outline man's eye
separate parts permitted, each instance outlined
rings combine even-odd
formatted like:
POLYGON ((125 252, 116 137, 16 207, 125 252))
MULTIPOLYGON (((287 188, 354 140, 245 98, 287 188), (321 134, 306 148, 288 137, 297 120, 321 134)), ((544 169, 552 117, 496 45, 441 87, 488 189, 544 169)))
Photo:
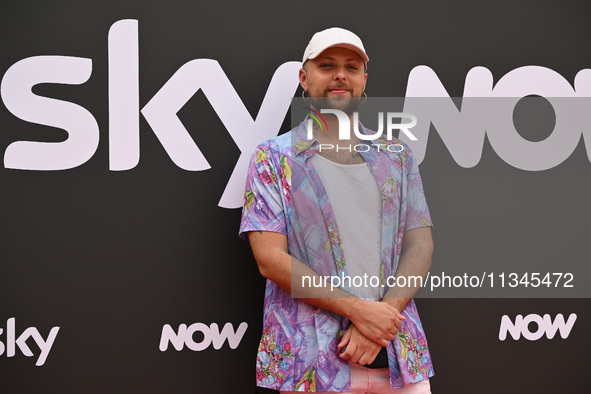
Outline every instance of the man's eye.
POLYGON ((321 64, 320 67, 325 68, 331 67, 333 65, 326 63, 325 64, 321 64))
POLYGON ((349 66, 348 67, 348 68, 354 70, 358 70, 358 67, 351 65, 349 66))

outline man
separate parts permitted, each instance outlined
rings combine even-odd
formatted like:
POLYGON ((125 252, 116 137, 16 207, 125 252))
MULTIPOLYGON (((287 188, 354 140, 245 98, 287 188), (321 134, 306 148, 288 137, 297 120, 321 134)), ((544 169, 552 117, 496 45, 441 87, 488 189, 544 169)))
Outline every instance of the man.
MULTIPOLYGON (((425 276, 430 268, 432 251, 431 220, 423 193, 418 166, 407 146, 397 140, 388 141, 380 139, 359 152, 352 149, 321 149, 341 144, 337 116, 325 115, 326 129, 316 125, 311 139, 307 138, 308 122, 304 122, 288 133, 260 144, 252 157, 248 174, 240 235, 249 240, 261 274, 267 278, 264 307, 264 329, 257 356, 257 385, 288 393, 293 391, 375 393, 430 393, 428 377, 434 374, 425 336, 412 296, 417 289, 391 287, 390 278, 415 275, 425 276), (349 284, 332 290, 327 286, 306 286, 304 278, 315 280, 355 275, 379 276, 381 286, 358 288, 349 284), (390 150, 392 144, 404 149, 390 150)), ((359 37, 345 29, 331 28, 315 34, 305 51, 299 76, 301 85, 310 98, 311 109, 317 111, 326 103, 346 113, 350 119, 365 90, 368 57, 359 37)), ((358 124, 362 134, 373 134, 358 124)), ((362 143, 356 136, 349 143, 362 143)))

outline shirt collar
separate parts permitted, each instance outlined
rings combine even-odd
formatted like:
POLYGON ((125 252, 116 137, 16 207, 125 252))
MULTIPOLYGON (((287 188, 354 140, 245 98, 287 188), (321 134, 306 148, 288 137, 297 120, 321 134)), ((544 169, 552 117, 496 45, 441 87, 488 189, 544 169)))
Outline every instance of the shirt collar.
POLYGON ((319 143, 315 136, 310 140, 307 135, 307 124, 308 116, 296 127, 292 141, 292 149, 294 156, 298 156, 305 153, 307 157, 308 156, 312 156, 318 148, 319 143))

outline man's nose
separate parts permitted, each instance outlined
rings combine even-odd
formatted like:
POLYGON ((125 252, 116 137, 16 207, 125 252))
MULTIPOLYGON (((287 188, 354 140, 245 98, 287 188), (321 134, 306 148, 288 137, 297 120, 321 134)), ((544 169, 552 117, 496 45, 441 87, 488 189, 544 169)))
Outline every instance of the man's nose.
POLYGON ((342 68, 337 68, 334 78, 336 80, 345 80, 346 76, 345 75, 345 70, 342 68))

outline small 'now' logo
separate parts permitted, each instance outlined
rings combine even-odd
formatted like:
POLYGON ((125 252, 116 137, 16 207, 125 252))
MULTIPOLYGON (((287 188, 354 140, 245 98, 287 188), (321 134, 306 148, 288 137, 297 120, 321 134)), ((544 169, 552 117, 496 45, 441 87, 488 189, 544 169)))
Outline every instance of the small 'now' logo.
POLYGON ((545 334, 547 339, 553 339, 558 330, 562 339, 566 339, 569 335, 577 318, 577 314, 571 313, 565 322, 563 314, 557 314, 553 322, 550 314, 544 314, 542 317, 536 314, 530 314, 524 317, 518 314, 513 322, 508 315, 502 316, 499 334, 499 340, 504 341, 509 333, 514 340, 519 340, 522 334, 526 340, 535 341, 539 339, 545 334), (533 322, 537 327, 531 331, 531 328, 533 322))
POLYGON ((213 347, 217 350, 221 348, 226 339, 231 349, 236 349, 245 333, 248 326, 247 322, 242 322, 235 331, 232 324, 228 322, 223 327, 221 332, 217 323, 213 323, 208 326, 202 323, 195 323, 188 326, 185 324, 180 324, 176 333, 169 323, 163 326, 159 347, 160 351, 166 351, 170 342, 177 351, 182 350, 185 345, 191 350, 196 351, 201 351, 207 349, 213 342, 213 347), (201 341, 196 342, 193 336, 196 332, 200 332, 204 337, 201 341))

